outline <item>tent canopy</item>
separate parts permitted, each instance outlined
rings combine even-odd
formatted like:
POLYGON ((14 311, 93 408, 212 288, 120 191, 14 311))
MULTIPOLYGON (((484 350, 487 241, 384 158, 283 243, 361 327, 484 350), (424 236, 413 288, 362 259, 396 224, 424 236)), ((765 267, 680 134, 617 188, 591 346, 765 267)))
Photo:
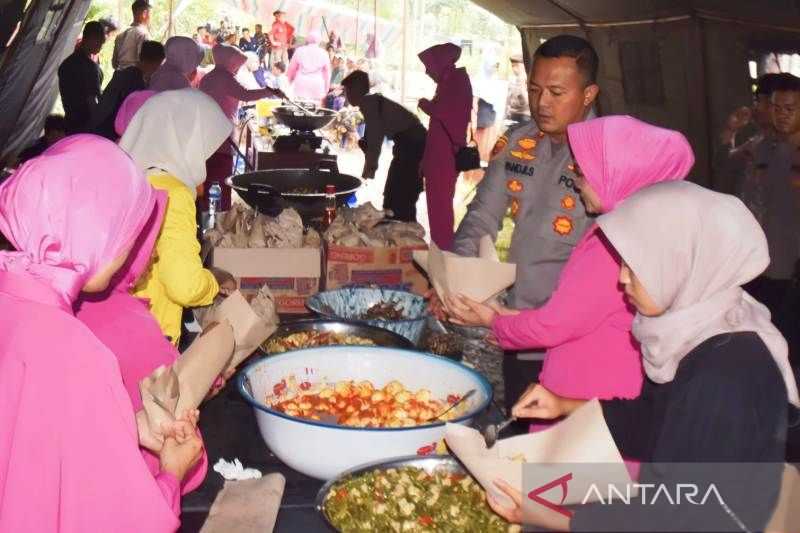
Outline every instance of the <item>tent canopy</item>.
POLYGON ((695 15, 736 20, 744 20, 752 23, 773 24, 800 29, 800 9, 797 2, 790 0, 776 0, 761 2, 746 0, 574 0, 472 0, 477 4, 492 12, 508 23, 522 28, 527 27, 562 25, 597 25, 634 22, 695 15))

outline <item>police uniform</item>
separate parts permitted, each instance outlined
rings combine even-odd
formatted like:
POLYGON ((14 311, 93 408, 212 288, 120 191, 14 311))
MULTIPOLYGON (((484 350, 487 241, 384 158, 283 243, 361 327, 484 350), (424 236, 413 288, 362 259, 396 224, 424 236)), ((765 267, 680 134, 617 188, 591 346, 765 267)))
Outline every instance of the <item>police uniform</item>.
MULTIPOLYGON (((592 224, 574 187, 576 174, 568 143, 555 143, 532 122, 516 126, 501 136, 492 152, 492 159, 454 239, 453 251, 459 255, 477 256, 479 239, 488 233, 495 240, 507 212, 515 221, 508 261, 517 264, 516 283, 509 292, 507 302, 510 307, 518 309, 540 307, 548 300, 555 287, 562 268, 581 237, 592 224)), ((521 364, 514 360, 534 361, 543 359, 544 350, 503 358, 507 406, 513 405, 527 384, 536 379, 536 363, 521 364)))

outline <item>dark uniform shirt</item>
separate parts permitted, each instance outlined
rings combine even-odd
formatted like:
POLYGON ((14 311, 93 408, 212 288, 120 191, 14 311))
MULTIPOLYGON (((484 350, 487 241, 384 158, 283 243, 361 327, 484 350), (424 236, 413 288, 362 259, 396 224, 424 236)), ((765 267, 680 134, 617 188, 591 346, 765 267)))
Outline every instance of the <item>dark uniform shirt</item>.
POLYGON ((136 66, 132 66, 114 72, 111 80, 104 90, 93 116, 92 127, 93 132, 114 141, 118 139, 114 126, 116 115, 124 100, 133 92, 146 89, 146 85, 142 71, 136 66))
POLYGON ((93 113, 98 103, 101 94, 102 72, 98 64, 93 61, 81 50, 76 50, 62 62, 58 70, 59 89, 65 114, 67 134, 89 132, 93 113))

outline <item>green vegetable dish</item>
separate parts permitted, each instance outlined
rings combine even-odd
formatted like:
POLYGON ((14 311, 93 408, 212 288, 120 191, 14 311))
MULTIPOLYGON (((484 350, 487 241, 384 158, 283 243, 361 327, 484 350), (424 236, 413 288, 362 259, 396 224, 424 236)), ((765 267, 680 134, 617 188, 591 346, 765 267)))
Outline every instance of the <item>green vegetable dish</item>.
POLYGON ((509 532, 520 531, 519 526, 512 526, 492 511, 488 505, 483 488, 470 477, 440 469, 431 474, 422 469, 411 467, 402 467, 383 470, 375 470, 344 480, 332 486, 324 502, 324 511, 332 525, 343 533, 360 532, 482 532, 509 532))

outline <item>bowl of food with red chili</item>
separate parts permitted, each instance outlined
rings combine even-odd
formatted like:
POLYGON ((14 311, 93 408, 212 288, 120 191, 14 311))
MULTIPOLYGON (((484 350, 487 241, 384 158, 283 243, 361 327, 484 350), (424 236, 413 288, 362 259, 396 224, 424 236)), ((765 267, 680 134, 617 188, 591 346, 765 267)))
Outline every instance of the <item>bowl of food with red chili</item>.
POLYGON ((243 397, 254 409, 259 430, 270 451, 291 468, 315 478, 327 480, 356 465, 406 455, 433 453, 444 434, 446 422, 470 424, 475 416, 487 408, 492 396, 491 386, 483 376, 458 362, 415 351, 393 348, 362 346, 331 346, 298 350, 277 355, 252 363, 239 374, 238 387, 243 397), (475 391, 467 400, 457 403, 470 390, 475 391))

